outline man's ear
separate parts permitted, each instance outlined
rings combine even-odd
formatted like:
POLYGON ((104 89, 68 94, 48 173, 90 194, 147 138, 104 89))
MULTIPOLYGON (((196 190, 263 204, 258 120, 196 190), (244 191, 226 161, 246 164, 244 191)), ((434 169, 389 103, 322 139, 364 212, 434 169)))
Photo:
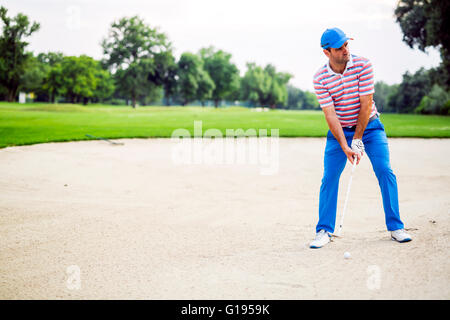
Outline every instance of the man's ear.
POLYGON ((324 49, 323 50, 324 54, 329 58, 330 58, 330 52, 328 50, 324 49))

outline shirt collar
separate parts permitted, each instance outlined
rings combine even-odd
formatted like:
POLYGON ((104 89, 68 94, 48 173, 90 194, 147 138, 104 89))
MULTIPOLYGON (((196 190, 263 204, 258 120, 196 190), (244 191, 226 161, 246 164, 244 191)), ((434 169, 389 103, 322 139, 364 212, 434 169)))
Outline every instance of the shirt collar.
MULTIPOLYGON (((354 63, 353 62, 353 56, 351 53, 350 56, 349 61, 348 61, 345 69, 343 73, 342 72, 342 76, 349 68, 353 67, 354 63)), ((336 73, 331 69, 330 64, 330 63, 329 60, 326 66, 328 71, 328 73, 335 75, 341 75, 336 73)))

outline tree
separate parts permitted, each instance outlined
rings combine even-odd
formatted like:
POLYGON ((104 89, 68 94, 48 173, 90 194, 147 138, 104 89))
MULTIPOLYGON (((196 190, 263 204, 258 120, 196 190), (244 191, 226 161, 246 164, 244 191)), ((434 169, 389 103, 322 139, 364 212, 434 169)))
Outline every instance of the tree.
POLYGON ((65 96, 67 100, 73 103, 80 103, 87 104, 90 99, 98 101, 102 101, 110 97, 114 91, 114 85, 111 76, 107 70, 102 69, 101 64, 97 61, 90 57, 85 55, 77 56, 65 56, 62 61, 54 64, 49 73, 47 80, 48 82, 45 87, 52 93, 53 97, 57 94, 65 96))
POLYGON ((3 25, 2 27, 3 31, 0 40, 0 84, 7 90, 7 99, 10 103, 15 100, 27 62, 32 57, 30 53, 25 52, 25 48, 29 44, 22 39, 30 36, 40 28, 40 24, 35 22, 30 23, 27 16, 20 13, 13 18, 7 16, 7 9, 1 5, 0 10, 0 17, 3 25))
POLYGON ((56 101, 56 97, 61 91, 63 79, 62 62, 62 58, 61 61, 56 63, 52 65, 48 73, 47 72, 47 76, 43 85, 43 89, 47 92, 48 92, 50 102, 54 103, 56 101))
POLYGON ((58 88, 61 84, 55 81, 55 77, 56 73, 51 71, 55 65, 63 61, 64 55, 60 52, 50 52, 46 53, 39 53, 36 58, 39 62, 39 65, 45 75, 42 86, 39 90, 36 90, 37 96, 37 101, 46 101, 55 102, 55 96, 58 88))
POLYGON ((390 112, 398 112, 401 108, 398 104, 397 99, 399 94, 399 90, 400 84, 395 84, 391 86, 390 91, 390 92, 387 97, 387 105, 390 112))
POLYGON ((67 97, 72 103, 79 102, 87 103, 88 99, 93 97, 97 84, 97 70, 98 66, 95 60, 85 55, 81 55, 80 57, 70 56, 64 57, 64 58, 61 64, 61 74, 62 78, 61 85, 59 92, 67 97))
POLYGON ((407 71, 403 76, 401 84, 396 89, 394 93, 389 99, 389 105, 395 108, 395 112, 404 113, 413 112, 420 103, 423 97, 429 93, 431 89, 432 85, 428 71, 421 67, 415 74, 411 74, 407 71))
POLYGON ((212 97, 212 93, 215 88, 215 85, 213 81, 207 72, 202 68, 200 71, 199 76, 197 81, 198 85, 196 99, 200 101, 203 107, 205 105, 205 101, 211 99, 212 97))
POLYGON ((171 46, 165 34, 145 24, 143 20, 137 16, 129 18, 123 18, 116 22, 112 22, 108 37, 102 41, 102 45, 104 53, 104 63, 111 71, 115 78, 117 87, 122 94, 131 99, 133 108, 136 108, 136 101, 138 97, 146 94, 151 90, 155 90, 159 84, 163 83, 164 76, 168 59, 167 52, 171 50, 171 46))
POLYGON ((304 94, 302 90, 291 85, 288 85, 287 88, 288 96, 287 107, 290 109, 301 109, 303 108, 304 98, 304 94))
POLYGON ((150 80, 158 85, 162 85, 164 89, 164 93, 165 101, 166 105, 170 105, 171 100, 177 91, 177 73, 178 67, 172 52, 171 50, 168 50, 155 55, 155 70, 154 75, 150 74, 150 80))
POLYGON ((112 96, 114 92, 115 88, 114 81, 110 74, 108 70, 102 69, 101 64, 97 62, 97 67, 95 72, 95 76, 97 80, 96 82, 96 86, 93 93, 93 97, 96 102, 103 102, 112 96))
POLYGON ((212 46, 208 48, 203 48, 198 52, 204 63, 204 68, 208 73, 210 77, 213 81, 215 86, 212 92, 212 98, 216 108, 217 108, 220 101, 226 99, 239 88, 239 71, 235 65, 231 61, 232 55, 221 50, 216 51, 212 46))
POLYGON ((399 24, 403 33, 403 40, 412 48, 416 46, 423 51, 428 47, 436 47, 440 50, 442 61, 440 68, 441 77, 444 77, 444 83, 447 89, 450 87, 450 33, 447 31, 450 30, 450 2, 447 0, 400 0, 395 10, 396 20, 399 24))
POLYGON ((393 91, 393 86, 391 86, 382 81, 379 81, 375 83, 375 92, 373 96, 374 101, 378 111, 385 112, 392 112, 396 110, 391 108, 389 104, 389 97, 393 91))
POLYGON ((320 109, 320 106, 316 96, 315 93, 313 93, 309 91, 304 91, 304 109, 320 109))
POLYGON ((263 103, 268 104, 271 108, 275 108, 278 105, 284 105, 287 101, 288 95, 286 85, 289 81, 292 75, 286 73, 276 72, 275 66, 268 64, 264 70, 267 74, 270 80, 270 85, 269 90, 267 94, 266 99, 263 103))
POLYGON ((42 63, 35 57, 31 55, 27 60, 26 63, 24 72, 20 79, 20 83, 19 87, 20 91, 31 92, 37 93, 36 92, 42 91, 42 87, 44 82, 47 75, 48 70, 47 65, 42 63))
POLYGON ((203 68, 203 60, 198 56, 188 52, 182 54, 178 63, 178 74, 179 92, 183 100, 182 104, 185 105, 191 101, 196 100, 200 100, 204 105, 204 101, 211 98, 214 87, 214 84, 208 73, 203 68))
POLYGON ((33 92, 36 96, 35 100, 40 101, 53 101, 52 93, 53 89, 49 84, 50 79, 49 77, 52 67, 57 63, 62 62, 63 58, 62 53, 48 52, 50 53, 40 53, 36 56, 31 55, 27 61, 25 69, 20 81, 19 90, 27 92, 33 92))
POLYGON ((262 67, 258 66, 254 63, 247 63, 247 70, 243 77, 241 81, 241 96, 242 100, 248 101, 254 105, 262 105, 266 95, 270 88, 270 80, 267 74, 262 67))
POLYGON ((39 53, 37 56, 37 60, 42 63, 50 66, 50 67, 55 65, 57 63, 63 62, 62 61, 64 57, 63 53, 59 52, 49 52, 47 53, 39 53))
POLYGON ((197 56, 191 53, 186 52, 182 54, 178 63, 178 76, 179 92, 183 100, 182 105, 185 105, 191 101, 194 100, 197 94, 198 84, 198 80, 201 67, 201 59, 197 56))
POLYGON ((253 63, 247 63, 247 70, 241 82, 241 86, 242 98, 254 104, 262 106, 269 106, 273 108, 277 105, 285 105, 288 101, 288 93, 286 85, 291 77, 291 74, 276 72, 275 67, 269 64, 263 69, 263 68, 253 63))
POLYGON ((287 103, 287 107, 291 109, 316 109, 320 108, 318 101, 315 94, 311 92, 302 90, 291 85, 287 85, 288 98, 287 103))
POLYGON ((439 114, 448 115, 450 111, 449 106, 450 99, 450 95, 441 87, 439 85, 435 84, 428 95, 423 97, 419 106, 415 110, 416 113, 429 114, 439 114))

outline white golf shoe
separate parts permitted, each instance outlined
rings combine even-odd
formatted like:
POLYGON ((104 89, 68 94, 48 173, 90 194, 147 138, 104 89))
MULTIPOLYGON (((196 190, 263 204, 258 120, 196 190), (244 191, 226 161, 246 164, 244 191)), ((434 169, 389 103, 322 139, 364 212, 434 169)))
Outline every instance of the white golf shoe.
POLYGON ((408 242, 412 240, 411 236, 403 229, 397 229, 399 230, 391 231, 391 239, 401 243, 406 242, 408 242))
POLYGON ((331 237, 327 231, 323 229, 316 233, 315 239, 310 243, 310 248, 320 248, 330 242, 330 239, 331 237))

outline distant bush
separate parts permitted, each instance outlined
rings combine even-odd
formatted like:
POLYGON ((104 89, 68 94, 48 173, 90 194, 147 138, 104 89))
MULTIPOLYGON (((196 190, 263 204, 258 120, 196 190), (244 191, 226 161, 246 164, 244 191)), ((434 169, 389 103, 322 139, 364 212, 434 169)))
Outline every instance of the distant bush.
POLYGON ((448 115, 450 110, 450 97, 449 93, 444 90, 443 88, 436 84, 432 88, 429 94, 423 97, 418 107, 414 109, 415 113, 428 114, 437 114, 448 115))

